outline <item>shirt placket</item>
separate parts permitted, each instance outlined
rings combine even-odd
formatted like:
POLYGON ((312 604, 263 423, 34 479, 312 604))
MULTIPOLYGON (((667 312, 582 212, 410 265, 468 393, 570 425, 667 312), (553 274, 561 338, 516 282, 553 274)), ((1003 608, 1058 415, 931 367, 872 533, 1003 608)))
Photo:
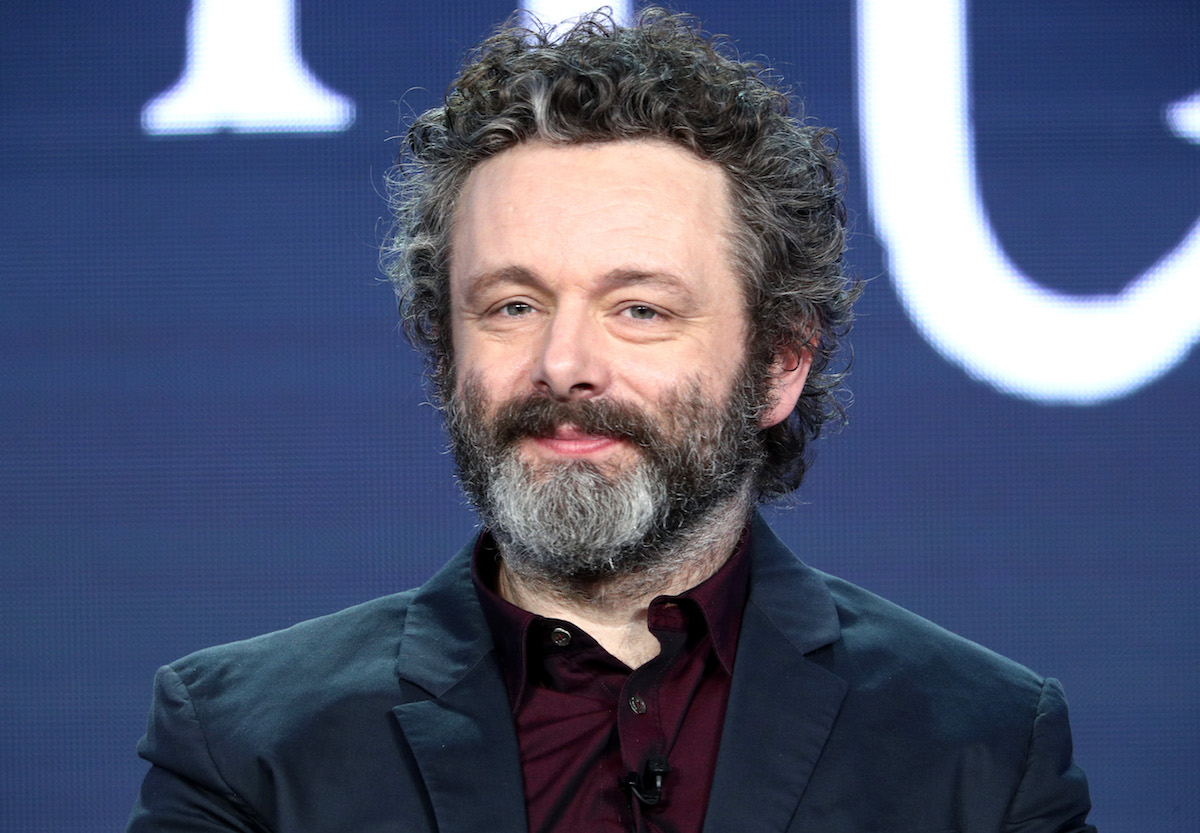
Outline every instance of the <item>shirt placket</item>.
MULTIPOLYGON (((659 806, 654 797, 653 773, 647 771, 657 762, 666 763, 672 739, 666 736, 666 727, 676 723, 672 716, 664 715, 661 700, 661 686, 667 670, 677 658, 687 636, 682 630, 663 630, 654 632, 661 644, 660 654, 648 663, 631 672, 622 687, 618 701, 617 732, 622 761, 626 771, 627 789, 635 832, 657 829, 654 822, 659 806)), ((668 784, 669 771, 663 781, 664 786, 668 784)))

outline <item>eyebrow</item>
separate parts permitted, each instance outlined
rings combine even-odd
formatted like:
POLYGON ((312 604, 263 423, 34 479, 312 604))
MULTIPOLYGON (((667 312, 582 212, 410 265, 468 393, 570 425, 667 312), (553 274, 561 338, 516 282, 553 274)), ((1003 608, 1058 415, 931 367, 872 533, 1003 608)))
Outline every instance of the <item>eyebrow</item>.
MULTIPOLYGON (((691 290, 683 279, 673 273, 629 268, 617 268, 605 273, 597 283, 597 290, 602 293, 629 286, 650 286, 679 296, 691 296, 691 290)), ((548 290, 547 284, 534 272, 522 266, 512 265, 472 275, 465 280, 464 301, 468 306, 476 304, 489 289, 499 284, 510 284, 527 287, 534 290, 548 290)))
POLYGON ((534 289, 545 289, 545 284, 536 274, 523 267, 514 265, 479 273, 468 277, 465 281, 465 286, 463 294, 465 304, 469 307, 479 303, 481 295, 485 294, 488 289, 499 284, 514 284, 528 287, 534 289))
POLYGON ((661 290, 680 295, 690 295, 691 291, 686 282, 680 277, 671 273, 665 272, 618 268, 606 273, 601 279, 599 286, 602 292, 627 286, 635 286, 648 285, 661 290))

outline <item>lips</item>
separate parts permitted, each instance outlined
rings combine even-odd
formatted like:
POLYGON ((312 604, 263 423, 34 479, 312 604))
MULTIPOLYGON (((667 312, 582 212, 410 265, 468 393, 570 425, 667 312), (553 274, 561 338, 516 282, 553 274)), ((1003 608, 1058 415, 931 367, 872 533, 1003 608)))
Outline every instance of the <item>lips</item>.
POLYGON ((621 440, 609 435, 590 433, 572 425, 564 425, 559 427, 550 435, 535 436, 531 439, 535 445, 562 456, 587 456, 608 450, 620 444, 621 440))
POLYGON ((603 398, 564 402, 532 393, 500 404, 493 419, 492 435, 497 450, 521 444, 528 448, 541 448, 549 454, 587 455, 596 453, 613 444, 646 448, 655 443, 660 435, 649 413, 632 405, 603 398))

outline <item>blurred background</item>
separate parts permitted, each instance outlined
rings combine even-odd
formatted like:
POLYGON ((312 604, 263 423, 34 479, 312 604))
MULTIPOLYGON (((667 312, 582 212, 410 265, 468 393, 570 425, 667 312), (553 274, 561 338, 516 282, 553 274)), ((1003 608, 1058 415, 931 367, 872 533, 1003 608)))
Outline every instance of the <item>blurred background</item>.
MULTIPOLYGON (((282 627, 421 582, 468 539, 475 525, 457 490, 436 411, 424 403, 420 363, 397 332, 394 296, 378 270, 378 245, 389 225, 381 184, 411 115, 436 105, 468 49, 513 10, 502 2, 403 3, 392 0, 209 0, 92 4, 43 0, 0 7, 0 702, 0 829, 13 832, 121 829, 146 767, 136 756, 155 668, 192 650, 282 627)), ((850 426, 817 444, 816 463, 795 504, 768 512, 777 530, 807 563, 850 579, 1064 683, 1071 705, 1077 758, 1089 775, 1101 830, 1191 833, 1200 828, 1200 563, 1200 355, 1192 348, 1200 329, 1200 7, 1190 0, 990 0, 905 3, 901 17, 875 0, 696 2, 678 4, 785 78, 815 121, 839 131, 854 227, 848 267, 868 283, 855 333, 850 426), (936 63, 954 40, 965 63, 936 63), (1073 324, 1103 305, 1102 323, 1073 324)))

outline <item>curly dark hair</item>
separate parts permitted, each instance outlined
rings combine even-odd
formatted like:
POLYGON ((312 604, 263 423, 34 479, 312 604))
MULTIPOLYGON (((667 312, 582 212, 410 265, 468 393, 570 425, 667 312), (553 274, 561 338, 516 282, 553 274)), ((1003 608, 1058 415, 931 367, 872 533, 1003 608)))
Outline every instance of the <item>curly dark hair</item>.
POLYGON ((568 144, 652 138, 671 142, 721 166, 726 171, 735 222, 740 225, 731 253, 742 277, 749 320, 748 366, 764 373, 782 349, 808 351, 813 365, 795 411, 784 422, 763 432, 767 462, 757 484, 761 496, 781 495, 798 487, 807 466, 805 448, 828 420, 844 416, 834 393, 844 374, 830 367, 850 324, 859 286, 844 276, 845 213, 834 134, 791 114, 789 96, 766 78, 763 67, 731 57, 726 42, 703 34, 691 17, 654 8, 643 11, 634 26, 618 26, 604 11, 583 18, 565 34, 509 23, 476 49, 441 106, 422 114, 411 126, 398 164, 387 180, 397 227, 383 248, 385 269, 396 288, 405 335, 429 360, 435 400, 441 401, 453 388, 449 277, 451 224, 458 196, 469 174, 483 161, 529 139, 568 144))

